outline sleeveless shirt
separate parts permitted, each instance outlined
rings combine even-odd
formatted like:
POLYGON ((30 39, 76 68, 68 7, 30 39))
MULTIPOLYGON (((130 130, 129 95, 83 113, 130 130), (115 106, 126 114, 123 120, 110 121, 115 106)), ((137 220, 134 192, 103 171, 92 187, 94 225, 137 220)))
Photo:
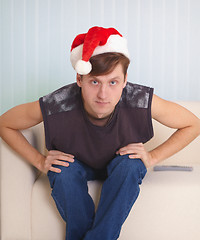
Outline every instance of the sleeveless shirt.
POLYGON ((123 90, 121 98, 116 106, 111 120, 104 126, 97 126, 90 122, 84 109, 81 94, 81 88, 75 83, 67 85, 39 99, 40 106, 43 117, 45 132, 45 139, 47 150, 58 150, 75 156, 75 158, 91 167, 95 169, 103 169, 115 156, 117 150, 131 143, 145 143, 153 137, 153 132, 151 112, 151 105, 153 92, 153 88, 148 87, 131 83, 128 82, 126 86, 123 90))

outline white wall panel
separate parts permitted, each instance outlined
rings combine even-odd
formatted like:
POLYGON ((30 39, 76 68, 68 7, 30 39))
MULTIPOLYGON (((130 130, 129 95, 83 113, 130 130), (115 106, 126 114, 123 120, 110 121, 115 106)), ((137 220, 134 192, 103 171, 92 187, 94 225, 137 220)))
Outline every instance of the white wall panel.
POLYGON ((116 27, 121 33, 127 37, 131 58, 131 63, 129 71, 129 81, 155 87, 155 93, 164 98, 172 100, 183 100, 200 101, 200 13, 200 1, 192 0, 98 0, 0 0, 0 22, 1 26, 0 51, 1 70, 0 81, 0 113, 4 112, 15 105, 36 100, 41 96, 75 80, 75 73, 70 64, 69 56, 71 43, 77 34, 85 32, 92 26, 97 25, 107 27, 116 27))

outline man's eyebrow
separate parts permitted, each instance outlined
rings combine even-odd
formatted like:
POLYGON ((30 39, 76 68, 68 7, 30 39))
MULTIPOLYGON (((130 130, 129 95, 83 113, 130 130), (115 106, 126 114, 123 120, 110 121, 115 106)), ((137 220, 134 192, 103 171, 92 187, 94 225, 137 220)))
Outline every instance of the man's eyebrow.
MULTIPOLYGON (((114 80, 118 80, 122 79, 118 76, 113 76, 115 77, 110 77, 112 78, 108 79, 110 81, 114 80)), ((94 79, 99 81, 103 81, 97 76, 90 76, 89 79, 94 79)))

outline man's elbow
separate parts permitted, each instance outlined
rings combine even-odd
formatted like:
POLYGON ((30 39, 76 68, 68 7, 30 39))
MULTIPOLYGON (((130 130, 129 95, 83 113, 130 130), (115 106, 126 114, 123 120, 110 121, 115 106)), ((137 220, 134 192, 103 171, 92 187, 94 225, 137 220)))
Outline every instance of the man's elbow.
POLYGON ((198 124, 197 130, 198 128, 198 135, 200 135, 200 119, 198 119, 198 123, 197 126, 198 124))
POLYGON ((5 129, 6 129, 7 125, 6 127, 6 122, 4 118, 3 119, 3 115, 1 115, 0 118, 0 137, 2 137, 5 129))
POLYGON ((194 122, 193 127, 195 130, 197 136, 199 136, 200 134, 200 119, 196 118, 198 119, 194 122))
POLYGON ((3 128, 2 123, 2 116, 0 116, 0 136, 1 138, 2 126, 3 128))

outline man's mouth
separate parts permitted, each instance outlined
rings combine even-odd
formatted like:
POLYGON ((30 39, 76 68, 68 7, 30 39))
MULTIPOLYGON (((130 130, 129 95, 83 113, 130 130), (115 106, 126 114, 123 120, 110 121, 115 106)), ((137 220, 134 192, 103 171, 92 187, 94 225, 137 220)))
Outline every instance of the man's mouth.
POLYGON ((96 101, 96 103, 100 106, 105 106, 109 104, 109 102, 96 101))

